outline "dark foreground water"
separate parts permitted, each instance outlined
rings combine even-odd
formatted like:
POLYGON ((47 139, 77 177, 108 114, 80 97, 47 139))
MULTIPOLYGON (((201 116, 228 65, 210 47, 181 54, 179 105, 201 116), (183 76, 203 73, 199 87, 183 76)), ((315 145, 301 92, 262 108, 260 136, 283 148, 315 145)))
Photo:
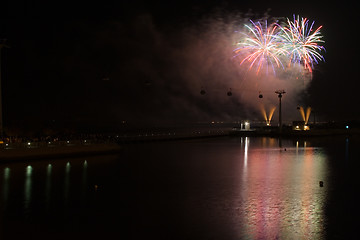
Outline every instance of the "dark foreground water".
POLYGON ((360 161, 359 139, 346 137, 305 140, 282 140, 270 138, 244 138, 223 138, 186 141, 124 145, 121 152, 117 155, 6 164, 0 165, 0 195, 1 199, 0 230, 0 239, 360 239, 359 195, 360 161), (319 181, 325 184, 320 188, 319 181))

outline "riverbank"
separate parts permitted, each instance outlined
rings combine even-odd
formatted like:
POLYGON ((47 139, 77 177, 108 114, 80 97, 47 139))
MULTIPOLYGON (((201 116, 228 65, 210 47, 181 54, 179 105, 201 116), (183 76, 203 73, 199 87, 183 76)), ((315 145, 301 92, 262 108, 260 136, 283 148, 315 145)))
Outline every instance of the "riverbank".
POLYGON ((0 163, 21 161, 39 160, 72 157, 78 157, 99 155, 114 154, 119 153, 125 144, 138 144, 154 142, 179 141, 183 141, 210 138, 233 136, 238 137, 247 136, 251 137, 298 138, 337 136, 360 136, 360 129, 314 129, 307 131, 296 131, 287 129, 283 129, 281 133, 277 130, 270 131, 257 129, 246 131, 230 130, 224 129, 213 131, 195 131, 185 134, 173 133, 159 134, 155 133, 131 135, 120 135, 110 139, 104 140, 73 140, 49 142, 40 141, 36 142, 4 143, 0 145, 0 163))
POLYGON ((330 136, 328 137, 337 136, 360 136, 360 129, 313 129, 306 131, 301 131, 288 129, 284 128, 280 133, 279 129, 267 130, 262 129, 244 130, 237 130, 237 129, 230 131, 230 136, 240 136, 269 137, 277 137, 288 138, 319 137, 323 137, 330 136))
POLYGON ((0 163, 8 162, 23 161, 38 160, 59 158, 91 156, 96 155, 115 154, 121 151, 123 145, 130 144, 139 144, 152 142, 173 141, 179 141, 197 139, 220 137, 227 136, 229 135, 229 131, 221 130, 217 131, 195 132, 188 134, 170 133, 172 134, 160 134, 152 133, 148 134, 126 135, 120 135, 110 139, 104 140, 74 140, 47 142, 43 141, 14 143, 2 143, 0 146, 0 163))

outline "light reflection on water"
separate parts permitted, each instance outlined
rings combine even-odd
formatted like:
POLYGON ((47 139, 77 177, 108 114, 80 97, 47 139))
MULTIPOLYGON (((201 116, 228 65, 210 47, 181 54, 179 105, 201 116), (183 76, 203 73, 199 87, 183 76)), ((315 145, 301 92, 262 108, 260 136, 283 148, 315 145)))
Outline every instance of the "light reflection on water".
POLYGON ((45 191, 45 200, 47 208, 49 207, 49 205, 51 198, 51 180, 52 168, 52 164, 49 163, 47 166, 46 173, 45 191))
POLYGON ((85 159, 81 164, 76 158, 77 167, 76 174, 81 173, 82 182, 79 184, 76 179, 71 183, 71 165, 69 161, 67 161, 65 166, 62 164, 63 160, 58 160, 58 162, 50 163, 35 162, 34 164, 17 163, 9 164, 3 167, 2 176, 2 186, 0 190, 2 197, 1 206, 4 211, 11 210, 6 208, 11 204, 10 208, 14 207, 17 208, 20 206, 14 206, 18 200, 22 202, 24 217, 28 216, 33 210, 33 204, 44 204, 48 210, 52 201, 59 202, 61 198, 65 206, 68 203, 71 192, 71 185, 74 184, 78 188, 73 190, 75 191, 74 197, 77 197, 76 191, 82 191, 84 195, 88 188, 87 185, 87 168, 88 164, 85 159), (62 189, 62 193, 60 195, 58 191, 62 189), (54 165, 56 170, 54 173, 54 165), (56 198, 52 198, 52 196, 56 196, 56 198), (23 194, 20 194, 21 189, 23 194), (34 193, 36 199, 34 199, 34 193))
POLYGON ((312 239, 324 238, 325 230, 324 220, 325 218, 325 207, 327 194, 326 189, 319 187, 319 181, 327 182, 327 169, 326 156, 322 149, 318 148, 308 147, 306 141, 303 143, 303 147, 299 147, 299 142, 297 141, 294 147, 279 148, 277 142, 273 139, 262 139, 262 148, 248 148, 249 143, 249 139, 245 137, 244 146, 242 172, 246 173, 247 178, 244 182, 245 186, 241 186, 239 200, 235 203, 238 213, 234 219, 234 224, 238 226, 240 237, 252 239, 295 239, 299 238, 312 239))
POLYGON ((88 164, 86 160, 83 163, 82 179, 82 193, 84 197, 86 195, 87 185, 87 170, 88 164))
POLYGON ((4 178, 3 179, 3 186, 2 190, 3 200, 3 208, 6 208, 7 202, 8 201, 9 189, 10 172, 10 168, 6 167, 5 166, 3 173, 4 178))
POLYGON ((31 165, 28 165, 25 170, 25 174, 24 191, 24 209, 27 210, 29 209, 30 201, 31 203, 32 187, 32 172, 33 170, 31 165))
MULTIPOLYGON (((138 234, 130 239, 142 239, 155 236, 160 239, 325 239, 329 215, 337 205, 329 210, 328 205, 330 192, 337 188, 336 181, 328 176, 336 176, 331 166, 329 152, 312 141, 242 137, 244 138, 205 140, 164 143, 154 143, 124 146, 123 152, 116 156, 96 156, 85 159, 60 159, 27 163, 3 164, 0 168, 1 203, 3 212, 0 216, 0 224, 10 222, 6 227, 0 225, 0 231, 7 228, 10 235, 19 228, 19 222, 25 226, 30 222, 35 222, 49 232, 43 239, 47 239, 55 233, 70 231, 65 229, 80 229, 81 236, 91 236, 97 232, 99 237, 105 232, 129 231, 138 234), (319 187, 319 181, 324 181, 324 187, 319 187), (121 218, 127 224, 121 225, 121 218)), ((357 156, 348 140, 340 142, 343 148, 337 153, 334 149, 332 153, 350 162, 352 157, 357 156)), ((334 233, 341 234, 341 228, 334 233)))
POLYGON ((67 162, 66 164, 65 171, 64 188, 64 195, 65 205, 68 201, 69 194, 70 182, 70 171, 71 167, 70 162, 67 162))

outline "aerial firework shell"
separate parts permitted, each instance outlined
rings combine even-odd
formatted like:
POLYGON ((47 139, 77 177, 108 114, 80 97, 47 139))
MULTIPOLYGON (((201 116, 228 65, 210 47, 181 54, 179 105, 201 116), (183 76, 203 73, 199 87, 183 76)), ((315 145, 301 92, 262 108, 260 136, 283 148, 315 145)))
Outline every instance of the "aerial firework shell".
POLYGON ((249 70, 256 66, 257 75, 260 69, 271 66, 275 74, 275 67, 283 67, 283 62, 288 62, 288 67, 292 64, 303 65, 311 74, 314 64, 319 64, 319 61, 324 61, 324 57, 320 53, 325 49, 322 45, 324 42, 320 30, 322 26, 318 27, 315 31, 313 28, 314 22, 310 23, 308 19, 294 16, 294 20, 290 22, 289 18, 284 24, 273 23, 269 25, 266 20, 262 25, 260 21, 254 22, 250 20, 251 25, 245 25, 245 31, 243 31, 241 36, 234 51, 236 58, 240 59, 240 66, 248 62, 249 70))
POLYGON ((286 53, 285 49, 280 47, 279 34, 280 33, 278 25, 272 24, 268 26, 267 21, 263 25, 259 22, 254 22, 250 20, 253 25, 245 25, 247 32, 242 33, 244 37, 237 43, 238 47, 234 51, 236 57, 240 56, 242 58, 240 65, 247 63, 249 64, 249 70, 256 66, 256 71, 258 74, 261 68, 271 66, 274 72, 276 67, 284 67, 280 59, 280 56, 286 53))
POLYGON ((321 26, 314 30, 313 29, 314 21, 309 25, 309 20, 305 18, 301 18, 301 22, 299 15, 296 19, 294 14, 294 18, 293 22, 287 19, 287 25, 281 28, 281 36, 283 43, 283 47, 286 52, 288 52, 289 60, 289 64, 294 63, 303 64, 305 68, 311 72, 315 62, 317 65, 319 61, 324 61, 321 51, 326 49, 319 44, 324 43, 320 30, 323 27, 321 26))

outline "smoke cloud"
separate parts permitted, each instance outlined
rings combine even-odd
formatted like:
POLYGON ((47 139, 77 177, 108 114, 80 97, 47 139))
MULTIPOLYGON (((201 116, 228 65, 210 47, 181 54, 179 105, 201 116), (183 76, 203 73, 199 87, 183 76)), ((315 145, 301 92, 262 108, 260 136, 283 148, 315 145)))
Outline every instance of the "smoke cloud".
MULTIPOLYGON (((278 105, 278 98, 274 90, 283 89, 287 92, 282 99, 284 121, 298 120, 300 116, 296 107, 301 103, 301 98, 311 78, 301 66, 292 66, 280 69, 274 74, 264 69, 257 73, 240 64, 233 52, 236 41, 236 34, 248 20, 249 16, 245 15, 233 15, 225 18, 216 16, 207 18, 190 25, 180 27, 158 26, 154 21, 151 15, 146 14, 136 17, 127 23, 113 22, 90 27, 86 30, 93 32, 83 45, 80 40, 76 51, 68 59, 87 69, 80 74, 82 79, 87 79, 86 85, 90 84, 93 78, 97 86, 92 90, 88 89, 89 110, 97 114, 101 112, 104 117, 114 121, 151 122, 196 122, 219 121, 237 121, 243 119, 264 120, 261 107, 265 108, 267 112, 272 108, 278 105), (90 54, 97 56, 95 60, 91 62, 85 56, 90 54), (264 98, 258 98, 261 92, 264 98), (207 93, 201 94, 201 89, 207 93), (230 91, 232 96, 227 96, 230 91)), ((277 109, 272 120, 277 121, 277 109)), ((79 115, 78 118, 87 117, 79 115)), ((67 69, 68 73, 73 69, 67 69)))

